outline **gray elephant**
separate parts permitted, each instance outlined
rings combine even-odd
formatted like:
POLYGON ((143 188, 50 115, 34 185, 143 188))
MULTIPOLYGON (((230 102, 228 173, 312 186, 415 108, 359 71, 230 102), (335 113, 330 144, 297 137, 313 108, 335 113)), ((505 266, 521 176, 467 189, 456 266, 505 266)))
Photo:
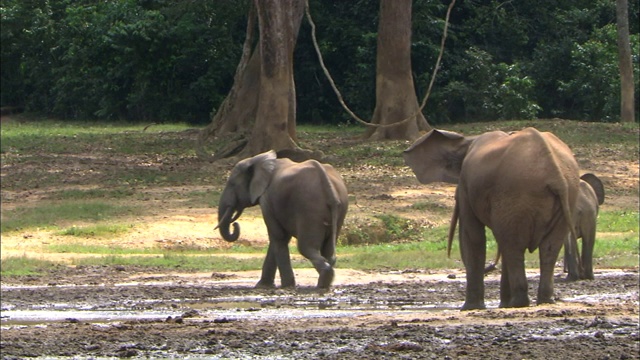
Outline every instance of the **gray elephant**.
POLYGON ((553 302, 553 271, 559 252, 568 233, 574 229, 572 219, 579 187, 579 171, 577 163, 569 147, 551 133, 540 132, 532 127, 512 133, 493 131, 477 136, 467 137, 453 132, 433 130, 416 140, 403 154, 406 163, 413 171, 421 184, 441 181, 458 184, 455 195, 456 201, 452 226, 454 228, 459 214, 461 255, 466 271, 466 298, 462 310, 485 308, 484 295, 484 266, 486 258, 486 245, 485 226, 491 229, 497 241, 499 250, 503 256, 500 290, 500 307, 529 307, 528 287, 524 264, 525 251, 539 249, 540 265, 540 281, 537 304, 553 302))
POLYGON ((332 166, 313 160, 297 163, 285 158, 279 159, 273 150, 240 161, 234 167, 220 198, 218 210, 218 227, 222 237, 228 241, 234 241, 238 239, 240 232, 239 224, 235 222, 240 216, 245 208, 259 203, 269 236, 269 244, 260 279, 255 287, 268 288, 274 287, 276 269, 280 271, 281 287, 295 287, 295 279, 291 264, 288 246, 291 237, 296 237, 299 252, 312 262, 319 275, 318 288, 328 288, 333 281, 334 273, 336 240, 344 220, 348 205, 347 189, 341 177, 332 166), (230 232, 231 223, 234 229, 230 232))
POLYGON ((565 241, 564 263, 565 269, 568 273, 567 280, 594 279, 592 262, 596 231, 596 223, 599 209, 599 205, 603 204, 605 195, 604 192, 604 187, 600 179, 593 174, 588 173, 581 176, 579 192, 575 210, 573 214, 573 220, 575 228, 575 237, 570 234, 565 241), (582 253, 581 258, 577 244, 577 238, 582 238, 582 253))

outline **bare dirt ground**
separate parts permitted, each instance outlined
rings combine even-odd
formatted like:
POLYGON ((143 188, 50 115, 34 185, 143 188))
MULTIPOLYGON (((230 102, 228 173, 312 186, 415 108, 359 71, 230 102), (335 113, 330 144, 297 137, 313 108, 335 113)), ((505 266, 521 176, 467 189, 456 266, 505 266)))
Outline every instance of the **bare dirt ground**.
MULTIPOLYGON (((517 309, 498 309, 499 273, 490 273, 486 279, 487 310, 462 312, 458 310, 463 303, 465 278, 462 269, 434 270, 422 269, 368 272, 337 268, 334 286, 323 294, 313 289, 318 275, 311 269, 296 269, 297 290, 255 290, 259 272, 205 273, 171 271, 130 266, 59 266, 44 276, 1 278, 2 328, 0 350, 3 359, 34 358, 122 358, 307 359, 361 359, 384 358, 413 359, 640 359, 638 269, 595 269, 594 281, 565 282, 560 263, 556 273, 556 304, 517 309)), ((141 195, 135 200, 152 210, 136 219, 134 230, 114 239, 86 240, 121 246, 178 248, 182 246, 229 247, 212 229, 216 219, 215 208, 191 206, 178 200, 182 194, 221 188, 230 164, 202 164, 191 158, 176 164, 174 159, 159 159, 153 155, 118 159, 95 153, 50 156, 46 171, 60 171, 68 178, 64 188, 94 188, 100 179, 98 174, 112 173, 114 164, 121 168, 141 166, 160 167, 173 163, 181 172, 192 168, 218 175, 210 184, 131 189, 141 195), (166 192, 179 196, 162 197, 166 192)), ((345 227, 369 227, 372 214, 396 213, 427 226, 448 224, 454 187, 445 184, 419 185, 408 169, 340 163, 339 168, 349 186, 351 204, 345 227), (410 206, 420 201, 438 205, 418 211, 410 206)), ((588 150, 575 148, 577 158, 584 170, 596 173, 604 182, 608 196, 603 209, 638 208, 638 162, 617 159, 615 149, 588 150)), ((70 241, 52 231, 32 230, 2 235, 2 256, 23 255, 66 261, 89 255, 45 253, 39 250, 46 244, 70 241)), ((3 153, 2 180, 2 211, 42 200, 60 188, 41 186, 14 186, 30 164, 6 165, 3 153)), ((266 233, 258 208, 248 209, 241 219, 242 241, 254 246, 265 246, 266 233)), ((528 269, 529 293, 534 301, 538 283, 538 269, 528 269)))

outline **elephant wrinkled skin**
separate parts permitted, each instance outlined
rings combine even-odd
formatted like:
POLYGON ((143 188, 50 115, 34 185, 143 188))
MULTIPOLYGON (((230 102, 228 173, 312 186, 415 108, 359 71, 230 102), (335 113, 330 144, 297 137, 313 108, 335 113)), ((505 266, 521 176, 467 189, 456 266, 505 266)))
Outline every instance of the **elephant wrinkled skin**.
POLYGON ((484 295, 484 266, 486 258, 486 245, 485 226, 492 230, 503 258, 500 291, 500 307, 520 307, 529 306, 528 288, 524 265, 524 252, 539 249, 540 263, 540 282, 537 299, 537 304, 553 302, 553 270, 560 250, 568 234, 573 228, 572 219, 579 187, 579 167, 569 147, 551 133, 540 132, 532 127, 517 132, 509 133, 495 131, 469 137, 446 131, 433 130, 415 141, 403 154, 406 163, 413 171, 421 183, 441 181, 457 184, 455 208, 451 226, 453 231, 459 215, 460 228, 459 232, 461 255, 466 271, 466 298, 462 310, 485 308, 484 295))
POLYGON ((336 257, 335 253, 336 241, 345 217, 348 205, 347 189, 342 179, 332 166, 312 160, 299 163, 286 159, 278 159, 274 151, 269 151, 240 161, 234 167, 220 198, 218 210, 218 226, 221 236, 228 241, 238 240, 240 228, 236 221, 246 207, 260 205, 269 236, 269 243, 266 257, 263 264, 261 279, 255 287, 273 288, 276 270, 279 270, 282 287, 295 287, 295 281, 288 246, 291 237, 296 237, 299 252, 312 262, 319 275, 318 288, 328 288, 333 280, 336 257), (229 228, 233 224, 233 233, 229 228))

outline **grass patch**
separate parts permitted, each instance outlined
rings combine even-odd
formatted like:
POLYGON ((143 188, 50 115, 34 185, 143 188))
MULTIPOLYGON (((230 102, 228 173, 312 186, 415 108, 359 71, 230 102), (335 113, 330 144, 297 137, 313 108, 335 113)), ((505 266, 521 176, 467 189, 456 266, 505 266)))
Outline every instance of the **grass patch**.
POLYGON ((432 228, 420 222, 391 214, 381 214, 363 222, 343 228, 343 234, 338 240, 339 245, 369 245, 385 243, 418 241, 433 236, 432 228))
POLYGON ((79 201, 44 204, 40 204, 35 207, 19 207, 13 210, 3 211, 2 216, 2 221, 0 225, 0 232, 3 233, 30 228, 48 228, 61 226, 65 223, 76 221, 103 221, 118 216, 129 215, 133 212, 133 208, 129 206, 117 205, 111 204, 106 202, 94 201, 83 202, 79 201))
POLYGON ((0 260, 0 274, 3 276, 15 276, 38 275, 59 265, 57 263, 50 261, 37 259, 25 256, 13 256, 0 260))
POLYGON ((105 265, 109 266, 118 265, 130 265, 151 267, 155 268, 178 269, 192 271, 242 271, 253 270, 261 268, 263 259, 258 257, 254 258, 239 258, 220 256, 204 256, 180 254, 170 253, 168 252, 157 256, 120 256, 112 255, 101 257, 81 258, 73 261, 73 265, 82 265, 86 266, 97 265, 105 265))
POLYGON ((450 214, 452 210, 451 208, 443 204, 436 202, 418 202, 411 205, 410 209, 422 211, 427 211, 431 213, 446 214, 450 214))
POLYGON ((48 196, 48 199, 55 200, 81 200, 85 201, 89 199, 124 199, 133 197, 135 193, 131 188, 119 188, 117 189, 90 189, 86 190, 76 189, 68 189, 55 192, 48 196))
POLYGON ((3 123, 1 131, 2 141, 0 145, 0 154, 10 152, 16 154, 39 152, 53 154, 84 153, 98 145, 103 149, 114 153, 135 154, 153 153, 157 154, 194 153, 192 144, 188 142, 180 147, 180 142, 174 141, 179 137, 181 132, 193 129, 187 124, 163 124, 151 126, 145 132, 144 125, 137 124, 115 123, 88 121, 79 122, 69 121, 62 122, 46 119, 40 119, 35 121, 3 123))
POLYGON ((639 231, 639 211, 607 211, 605 212, 600 212, 597 222, 597 232, 635 232, 636 237, 639 231))
POLYGON ((97 224, 99 225, 85 226, 73 226, 59 232, 59 235, 79 237, 111 237, 125 233, 126 233, 132 229, 133 225, 111 224, 97 224))

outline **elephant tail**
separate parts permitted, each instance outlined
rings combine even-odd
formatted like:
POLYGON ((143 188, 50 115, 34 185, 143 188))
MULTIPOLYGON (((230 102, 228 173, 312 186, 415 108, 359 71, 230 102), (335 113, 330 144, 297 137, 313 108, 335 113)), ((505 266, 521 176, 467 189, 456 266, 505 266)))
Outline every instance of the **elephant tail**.
POLYGON ((459 214, 459 206, 457 200, 455 203, 454 209, 450 223, 449 233, 448 234, 447 253, 448 257, 450 257, 451 249, 454 236, 457 225, 459 214))
POLYGON ((340 208, 342 205, 337 192, 323 165, 319 162, 315 160, 309 160, 313 165, 319 171, 323 189, 327 197, 328 205, 330 209, 331 217, 331 231, 330 244, 327 245, 334 247, 333 248, 332 254, 334 254, 332 259, 326 259, 331 262, 335 262, 335 248, 337 241, 338 227, 338 223, 340 208))
POLYGON ((500 260, 501 254, 499 248, 498 248, 494 262, 486 267, 485 268, 484 273, 486 274, 490 272, 495 270, 497 267, 498 261, 500 260))

